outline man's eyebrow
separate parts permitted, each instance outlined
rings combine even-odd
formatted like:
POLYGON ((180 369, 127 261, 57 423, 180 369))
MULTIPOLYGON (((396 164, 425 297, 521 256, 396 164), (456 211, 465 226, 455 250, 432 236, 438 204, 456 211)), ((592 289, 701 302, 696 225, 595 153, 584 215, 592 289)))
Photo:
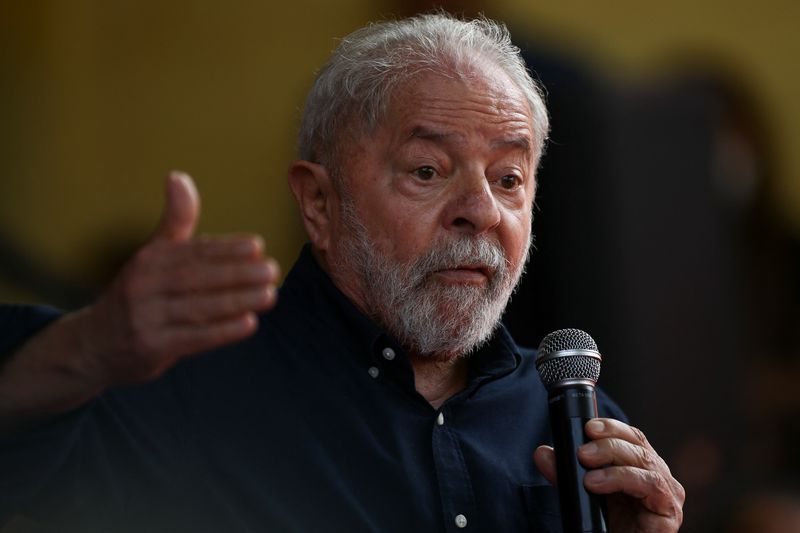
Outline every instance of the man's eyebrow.
POLYGON ((420 139, 434 141, 446 141, 455 137, 455 134, 431 129, 425 126, 417 126, 412 129, 408 139, 420 139))
POLYGON ((526 136, 522 136, 506 139, 500 139, 492 141, 490 145, 492 149, 510 147, 519 149, 525 152, 529 152, 531 149, 531 140, 526 136))

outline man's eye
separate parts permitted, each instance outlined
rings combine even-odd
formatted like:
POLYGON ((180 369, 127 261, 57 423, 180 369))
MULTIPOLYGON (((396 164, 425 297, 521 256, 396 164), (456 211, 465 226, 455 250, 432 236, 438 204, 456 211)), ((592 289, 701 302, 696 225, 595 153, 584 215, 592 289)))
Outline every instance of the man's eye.
POLYGON ((427 181, 433 179, 437 174, 436 170, 432 167, 428 166, 424 166, 412 171, 420 180, 427 181))
POLYGON ((500 186, 507 190, 512 190, 516 188, 520 185, 520 178, 515 175, 505 175, 500 180, 500 186))

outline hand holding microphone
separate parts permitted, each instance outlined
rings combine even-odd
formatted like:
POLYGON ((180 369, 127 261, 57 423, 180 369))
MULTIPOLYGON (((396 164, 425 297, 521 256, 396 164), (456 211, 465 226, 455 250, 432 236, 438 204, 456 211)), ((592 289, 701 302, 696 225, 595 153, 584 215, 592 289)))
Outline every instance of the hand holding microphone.
POLYGON ((558 485, 564 533, 632 532, 665 533, 678 531, 682 521, 682 506, 685 499, 684 489, 672 476, 666 464, 654 450, 640 430, 613 419, 598 419, 594 387, 599 376, 601 358, 593 339, 581 330, 570 329, 553 332, 542 341, 536 363, 548 393, 555 449, 540 445, 534 456, 537 467, 553 483, 558 485), (600 495, 606 495, 607 516, 600 495))

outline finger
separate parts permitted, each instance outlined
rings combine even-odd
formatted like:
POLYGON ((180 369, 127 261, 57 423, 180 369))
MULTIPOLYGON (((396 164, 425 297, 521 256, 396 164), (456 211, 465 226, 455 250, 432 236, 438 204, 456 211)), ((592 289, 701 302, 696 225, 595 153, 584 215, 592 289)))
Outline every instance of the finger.
POLYGON ((160 334, 159 345, 163 347, 163 352, 177 357, 191 355, 206 351, 242 340, 256 332, 258 321, 255 313, 246 313, 238 316, 232 317, 209 324, 195 325, 186 325, 164 329, 160 334))
POLYGON ((193 294, 181 297, 168 299, 165 303, 165 320, 171 324, 203 324, 241 315, 248 312, 259 312, 270 308, 276 303, 276 290, 274 286, 260 286, 256 287, 202 294, 193 294))
POLYGON ((274 285, 278 282, 279 269, 275 260, 262 260, 260 261, 236 261, 213 263, 192 262, 171 268, 164 276, 161 282, 163 294, 180 296, 187 292, 200 292, 263 285, 274 285))
POLYGON ((181 242, 190 239, 194 232, 199 216, 200 204, 199 195, 193 182, 188 174, 174 170, 167 178, 166 187, 166 201, 161 220, 157 229, 153 236, 153 240, 165 240, 175 242, 181 242))
POLYGON ((186 254, 190 254, 199 259, 256 259, 262 257, 264 252, 264 241, 259 235, 230 235, 228 236, 201 236, 186 244, 186 254))
POLYGON ((557 479, 555 454, 553 448, 545 445, 541 445, 534 451, 534 461, 537 468, 551 484, 556 485, 557 479))
POLYGON ((609 467, 604 469, 594 470, 587 473, 584 479, 585 487, 592 492, 599 494, 623 493, 640 501, 648 511, 666 517, 676 517, 680 515, 683 501, 683 489, 674 479, 666 477, 657 472, 633 467, 609 467))
POLYGON ((670 474, 669 468, 664 460, 651 448, 644 447, 619 438, 603 438, 586 443, 578 449, 578 457, 581 463, 588 468, 596 468, 607 465, 626 466, 634 466, 640 468, 659 471, 665 474, 670 474))
POLYGON ((642 431, 636 428, 618 420, 607 418, 595 418, 586 423, 585 428, 585 432, 591 439, 612 438, 618 438, 653 451, 653 448, 642 431))

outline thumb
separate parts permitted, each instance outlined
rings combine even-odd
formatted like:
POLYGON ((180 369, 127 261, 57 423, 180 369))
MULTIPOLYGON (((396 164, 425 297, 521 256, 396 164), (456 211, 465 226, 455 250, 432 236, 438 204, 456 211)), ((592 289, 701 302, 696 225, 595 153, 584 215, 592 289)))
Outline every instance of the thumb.
POLYGON ((200 207, 200 198, 193 181, 188 174, 178 171, 172 171, 166 181, 166 200, 160 223, 153 237, 154 240, 185 241, 192 237, 199 217, 200 207))
POLYGON ((553 448, 545 445, 541 445, 535 450, 534 457, 534 461, 537 467, 544 476, 551 484, 556 485, 557 481, 556 467, 555 454, 553 448))

